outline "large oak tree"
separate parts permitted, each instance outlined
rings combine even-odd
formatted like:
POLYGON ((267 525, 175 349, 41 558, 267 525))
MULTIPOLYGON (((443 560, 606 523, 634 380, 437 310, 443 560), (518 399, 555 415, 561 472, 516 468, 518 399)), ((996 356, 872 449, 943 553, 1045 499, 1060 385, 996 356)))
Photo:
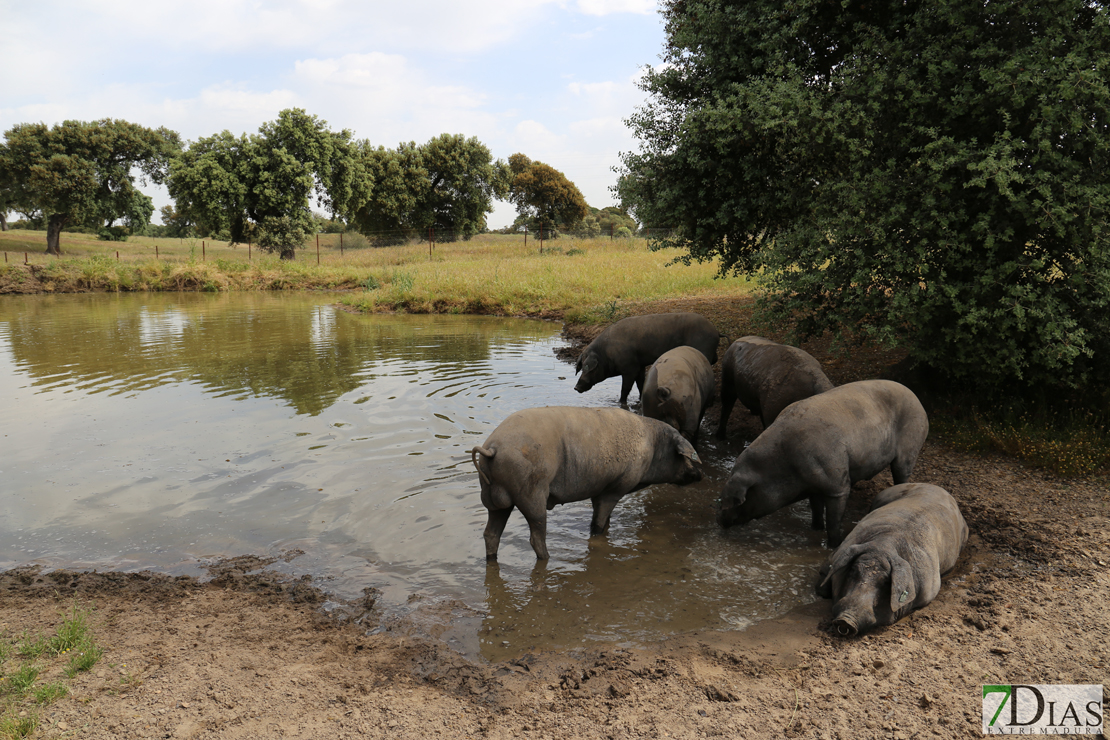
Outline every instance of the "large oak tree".
POLYGON ((368 197, 374 185, 355 153, 350 131, 332 132, 326 122, 300 109, 281 110, 277 120, 261 125, 258 134, 235 136, 227 131, 193 142, 172 165, 168 186, 178 216, 206 233, 227 232, 233 242, 254 241, 262 248, 279 253, 283 259, 290 259, 315 226, 311 198, 333 215, 348 216, 368 197))
POLYGON ((50 127, 42 123, 18 124, 5 133, 6 145, 0 155, 0 166, 5 172, 8 205, 22 210, 43 212, 47 228, 47 254, 61 255, 60 235, 63 227, 98 219, 111 219, 133 215, 139 194, 135 187, 135 169, 142 181, 163 182, 170 162, 180 149, 178 134, 163 128, 151 129, 121 120, 104 119, 90 122, 69 121, 50 127))
POLYGON ((907 346, 916 363, 978 387, 1077 386, 1110 379, 1110 17, 1104 1, 1072 0, 1043 4, 1016 1, 869 0, 665 0, 665 64, 647 72, 642 85, 651 97, 629 122, 640 142, 639 150, 625 155, 618 193, 643 224, 676 229, 663 242, 687 247, 690 260, 718 260, 722 270, 762 275, 769 309, 797 320, 801 335, 843 330, 907 346))

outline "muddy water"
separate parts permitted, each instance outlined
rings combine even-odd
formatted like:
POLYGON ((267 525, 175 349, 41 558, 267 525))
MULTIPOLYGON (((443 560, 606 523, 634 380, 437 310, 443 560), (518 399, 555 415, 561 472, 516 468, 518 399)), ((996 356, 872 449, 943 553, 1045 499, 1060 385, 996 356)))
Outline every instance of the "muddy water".
POLYGON ((589 502, 559 507, 549 516, 550 563, 537 568, 523 519, 514 514, 503 538, 499 566, 485 566, 481 534, 486 518, 468 451, 514 410, 541 405, 616 405, 620 380, 612 379, 583 395, 573 393, 573 368, 554 359, 559 326, 550 322, 454 316, 354 316, 331 308, 331 295, 188 295, 3 297, 0 308, 0 569, 23 564, 201 574, 206 560, 248 553, 282 557, 274 567, 327 579, 326 588, 351 598, 368 586, 381 589, 388 622, 438 635, 466 653, 496 659, 534 649, 577 646, 600 640, 635 644, 695 628, 739 628, 813 599, 811 582, 824 551, 802 505, 742 529, 722 533, 714 523, 713 504, 741 441, 719 443, 703 433, 706 480, 685 488, 658 485, 628 497, 617 507, 608 536, 589 538, 589 502))

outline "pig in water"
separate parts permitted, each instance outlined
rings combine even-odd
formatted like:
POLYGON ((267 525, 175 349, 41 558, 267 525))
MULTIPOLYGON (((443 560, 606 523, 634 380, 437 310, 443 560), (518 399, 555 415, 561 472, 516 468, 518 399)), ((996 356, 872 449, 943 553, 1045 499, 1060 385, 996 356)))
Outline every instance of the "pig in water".
POLYGON ((628 317, 609 326, 581 353, 576 364, 576 373, 582 373, 575 386, 577 393, 585 392, 601 381, 619 375, 622 379, 620 403, 625 405, 634 382, 642 395, 644 387, 645 368, 653 363, 665 352, 678 346, 690 346, 702 352, 710 364, 716 363, 720 335, 707 319, 697 313, 668 313, 628 317))
POLYGON ((729 347, 722 358, 721 403, 721 415, 716 437, 725 439, 728 420, 737 399, 753 414, 761 417, 764 428, 768 428, 785 408, 796 401, 827 391, 834 387, 823 371, 819 362, 803 350, 756 336, 747 336, 736 340, 729 347))
POLYGON ((692 347, 682 346, 664 353, 652 366, 648 372, 642 398, 643 416, 660 420, 679 430, 692 444, 696 445, 701 422, 706 409, 713 400, 715 380, 712 368, 702 352, 692 347))
POLYGON ((513 508, 519 508, 530 526, 530 543, 539 560, 547 560, 546 531, 547 512, 560 504, 590 499, 593 506, 592 535, 606 531, 613 508, 624 495, 659 482, 682 485, 699 481, 703 476, 694 463, 700 461, 693 447, 678 431, 664 423, 615 408, 544 407, 517 411, 504 420, 482 445, 472 448, 472 460, 480 476, 482 502, 489 512, 484 534, 487 561, 495 561, 501 536, 513 508))
POLYGON ((888 488, 875 497, 870 511, 849 534, 820 570, 817 588, 818 596, 833 599, 834 625, 842 635, 857 635, 876 625, 890 625, 909 613, 930 603, 939 593, 942 575, 953 568, 968 536, 968 528, 955 500, 943 488, 923 483, 907 483, 888 488))
POLYGON ((789 405, 769 427, 738 456, 722 495, 719 521, 725 528, 767 515, 806 497, 810 499, 814 529, 826 528, 829 548, 836 548, 842 540, 841 521, 852 483, 870 479, 889 465, 895 483, 907 482, 929 430, 927 415, 917 397, 907 387, 889 380, 865 380, 841 386, 789 405))

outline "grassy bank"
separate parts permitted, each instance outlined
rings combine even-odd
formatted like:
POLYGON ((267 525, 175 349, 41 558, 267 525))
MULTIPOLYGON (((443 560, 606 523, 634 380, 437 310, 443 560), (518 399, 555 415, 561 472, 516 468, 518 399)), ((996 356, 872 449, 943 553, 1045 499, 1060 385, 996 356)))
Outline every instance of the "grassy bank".
POLYGON ((677 251, 649 252, 645 240, 578 239, 566 238, 546 242, 543 254, 535 241, 516 236, 482 235, 469 241, 437 244, 432 249, 425 243, 388 247, 348 246, 358 240, 348 237, 341 248, 338 235, 321 235, 319 251, 314 240, 297 252, 297 260, 284 261, 241 245, 214 244, 205 240, 131 238, 128 242, 101 242, 84 235, 63 235, 63 257, 45 256, 45 233, 15 231, 0 235, 0 246, 9 260, 0 266, 0 293, 103 291, 326 289, 353 291, 340 299, 350 309, 367 312, 391 311, 563 316, 572 321, 607 321, 618 315, 625 304, 679 296, 739 297, 751 291, 752 282, 741 278, 717 279, 714 265, 669 265, 677 251), (41 238, 34 253, 23 248, 41 238))

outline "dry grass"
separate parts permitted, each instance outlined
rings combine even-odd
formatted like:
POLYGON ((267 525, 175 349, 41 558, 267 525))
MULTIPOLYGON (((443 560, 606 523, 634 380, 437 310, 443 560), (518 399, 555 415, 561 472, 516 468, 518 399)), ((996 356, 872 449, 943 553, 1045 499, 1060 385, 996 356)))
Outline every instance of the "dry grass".
POLYGON ((314 240, 291 261, 282 261, 252 248, 200 241, 132 237, 128 242, 102 242, 81 234, 63 234, 61 259, 46 255, 44 232, 15 231, 0 235, 0 248, 10 261, 0 265, 0 292, 71 292, 76 291, 318 289, 358 290, 360 294, 341 299, 352 310, 529 315, 562 315, 577 321, 608 321, 619 315, 626 304, 670 297, 728 297, 745 295, 753 284, 742 278, 717 279, 715 265, 670 265, 678 251, 650 252, 645 240, 578 239, 566 238, 546 242, 543 254, 533 239, 526 245, 520 236, 482 235, 468 241, 436 244, 432 249, 425 243, 376 248, 367 246, 339 251, 339 235, 320 235, 319 253, 314 240), (33 252, 24 249, 32 243, 38 248, 33 252), (22 267, 25 252, 29 267, 22 267))

